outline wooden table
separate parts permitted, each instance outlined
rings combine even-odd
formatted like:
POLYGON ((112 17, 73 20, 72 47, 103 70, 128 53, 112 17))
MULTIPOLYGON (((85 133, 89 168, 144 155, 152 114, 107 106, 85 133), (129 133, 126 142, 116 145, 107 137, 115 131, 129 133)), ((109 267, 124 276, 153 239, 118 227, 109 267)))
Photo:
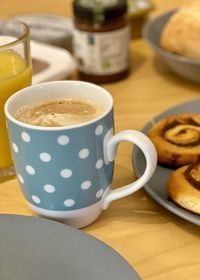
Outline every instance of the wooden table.
MULTIPOLYGON (((176 216, 165 209, 148 196, 143 189, 126 198, 113 202, 97 221, 83 230, 108 244, 123 256, 136 270, 143 279, 148 280, 189 279, 193 280, 200 279, 200 254, 199 227, 188 222, 176 216)), ((154 116, 174 105, 199 97, 200 91, 200 86, 182 80, 170 72, 155 56, 153 52, 142 39, 131 41, 132 69, 130 76, 125 80, 112 84, 104 85, 106 89, 110 91, 114 99, 115 107, 116 132, 126 129, 140 129, 154 116)), ((31 0, 27 1, 21 0, 0 0, 0 15, 7 15, 26 12, 39 12, 71 16, 70 0, 31 0)), ((0 213, 33 215, 27 206, 19 188, 17 181, 13 179, 0 184, 0 213)), ((113 188, 126 184, 136 179, 131 166, 131 146, 127 144, 121 144, 117 157, 114 177, 113 188)), ((152 13, 152 17, 181 4, 182 0, 153 0, 157 7, 152 13)))

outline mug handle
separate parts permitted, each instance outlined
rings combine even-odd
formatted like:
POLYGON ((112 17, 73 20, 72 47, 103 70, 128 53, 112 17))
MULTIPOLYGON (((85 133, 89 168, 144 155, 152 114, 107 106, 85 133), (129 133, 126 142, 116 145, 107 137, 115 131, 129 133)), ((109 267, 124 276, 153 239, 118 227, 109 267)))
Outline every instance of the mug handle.
POLYGON ((144 155, 146 160, 146 168, 142 176, 132 183, 126 185, 114 190, 108 190, 104 195, 102 199, 103 202, 102 207, 105 210, 112 201, 122 198, 131 194, 135 192, 144 186, 152 176, 156 168, 157 164, 157 153, 155 147, 150 139, 144 134, 138 131, 134 130, 126 130, 118 133, 111 137, 105 144, 105 155, 108 162, 111 162, 115 160, 117 150, 119 142, 126 141, 130 142, 136 145, 140 148, 144 155))

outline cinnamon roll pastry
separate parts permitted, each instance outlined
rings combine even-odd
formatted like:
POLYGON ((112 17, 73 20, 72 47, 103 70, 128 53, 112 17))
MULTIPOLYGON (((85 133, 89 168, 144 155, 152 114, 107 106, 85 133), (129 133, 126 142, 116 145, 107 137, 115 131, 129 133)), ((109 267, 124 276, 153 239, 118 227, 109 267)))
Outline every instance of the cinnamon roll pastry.
POLYGON ((159 122, 149 131, 148 135, 154 144, 156 148, 158 155, 158 163, 173 167, 178 167, 192 163, 197 162, 200 158, 200 114, 190 114, 183 114, 171 116, 164 119, 159 122))
POLYGON ((196 163, 181 167, 175 171, 171 173, 167 183, 167 187, 169 196, 174 202, 184 208, 193 212, 197 214, 200 214, 200 162, 196 163))

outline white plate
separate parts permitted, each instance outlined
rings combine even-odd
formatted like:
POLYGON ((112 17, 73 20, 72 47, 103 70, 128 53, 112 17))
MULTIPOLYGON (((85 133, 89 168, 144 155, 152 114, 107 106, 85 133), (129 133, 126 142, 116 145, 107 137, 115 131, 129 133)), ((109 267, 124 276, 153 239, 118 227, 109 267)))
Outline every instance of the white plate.
MULTIPOLYGON (((168 168, 161 166, 158 164, 155 172, 153 176, 150 180, 144 187, 145 191, 156 201, 164 207, 178 216, 196 225, 200 225, 200 216, 192 213, 179 207, 170 200, 168 194, 167 190, 166 185, 167 180, 173 169, 168 168)), ((191 101, 181 104, 166 111, 160 114, 154 118, 148 123, 145 126, 142 130, 146 135, 150 129, 160 120, 168 116, 176 114, 185 113, 200 113, 200 99, 196 99, 191 101)), ((141 151, 135 146, 133 153, 133 165, 135 169, 136 173, 139 178, 143 174, 146 164, 145 159, 141 151)))
POLYGON ((34 84, 42 82, 56 80, 60 80, 68 78, 73 72, 75 69, 75 63, 74 59, 70 53, 67 50, 47 44, 41 43, 31 40, 31 56, 33 60, 33 65, 37 63, 37 62, 41 64, 42 65, 41 70, 37 73, 33 75, 32 82, 34 84))

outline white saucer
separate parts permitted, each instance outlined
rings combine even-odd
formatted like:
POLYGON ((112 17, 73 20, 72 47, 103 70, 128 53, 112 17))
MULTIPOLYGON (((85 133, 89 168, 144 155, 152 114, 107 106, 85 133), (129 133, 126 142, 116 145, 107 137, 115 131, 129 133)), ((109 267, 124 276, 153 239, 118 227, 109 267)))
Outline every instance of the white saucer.
POLYGON ((33 40, 31 40, 31 56, 33 60, 33 74, 32 83, 34 84, 43 82, 47 81, 60 80, 67 79, 72 74, 75 69, 75 61, 71 53, 64 49, 54 46, 43 43, 37 42, 33 40), (39 68, 38 66, 35 64, 40 64, 39 68), (36 72, 34 68, 37 68, 36 72))

